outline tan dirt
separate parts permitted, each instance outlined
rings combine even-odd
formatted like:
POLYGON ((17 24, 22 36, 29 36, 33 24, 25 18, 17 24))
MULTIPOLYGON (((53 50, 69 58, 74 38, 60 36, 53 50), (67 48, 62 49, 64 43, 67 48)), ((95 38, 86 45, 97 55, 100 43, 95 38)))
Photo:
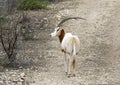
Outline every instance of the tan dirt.
MULTIPOLYGON (((25 73, 25 77, 26 85, 120 85, 120 31, 120 0, 71 0, 69 1, 61 2, 57 4, 50 5, 50 7, 54 12, 55 13, 51 13, 51 16, 49 21, 55 25, 62 19, 65 17, 75 16, 79 16, 87 19, 86 21, 82 20, 73 20, 66 22, 62 27, 67 31, 65 32, 70 32, 78 36, 80 40, 80 51, 77 57, 77 62, 76 77, 67 78, 64 71, 64 56, 62 52, 61 52, 59 40, 57 38, 51 39, 48 35, 53 31, 55 26, 52 28, 44 30, 36 31, 36 37, 39 39, 35 41, 27 41, 24 48, 26 54, 24 54, 24 58, 23 61, 25 59, 25 55, 30 56, 25 60, 30 60, 34 61, 34 62, 30 68, 25 68, 21 70, 21 69, 7 71, 3 74, 9 78, 3 78, 6 80, 10 80, 12 75, 16 77, 16 73, 23 74, 25 73)), ((36 16, 39 16, 40 11, 32 11, 34 12, 29 12, 29 16, 36 18, 36 16)), ((11 84, 8 81, 8 85, 21 85, 25 85, 18 83, 14 84, 14 82, 11 84)))

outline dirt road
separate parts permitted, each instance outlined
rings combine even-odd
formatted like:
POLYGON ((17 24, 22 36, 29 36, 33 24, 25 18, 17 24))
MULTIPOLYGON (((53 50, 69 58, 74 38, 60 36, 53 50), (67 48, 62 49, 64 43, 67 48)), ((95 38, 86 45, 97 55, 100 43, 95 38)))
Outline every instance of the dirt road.
MULTIPOLYGON (((8 80, 12 77, 9 75, 15 75, 15 79, 17 77, 16 73, 20 74, 25 73, 25 77, 26 85, 79 85, 120 85, 120 35, 119 37, 120 31, 120 1, 118 0, 70 0, 72 1, 67 1, 58 3, 58 4, 53 5, 49 6, 54 10, 58 9, 58 11, 54 13, 52 19, 58 21, 65 17, 74 16, 79 16, 83 17, 87 19, 86 21, 78 20, 79 21, 73 20, 72 20, 64 24, 63 28, 67 31, 65 32, 70 32, 79 36, 81 48, 80 49, 79 55, 77 57, 77 62, 76 77, 67 78, 64 71, 63 55, 61 51, 60 50, 60 44, 57 38, 51 39, 50 39, 48 34, 53 31, 54 28, 53 28, 46 30, 40 30, 40 31, 37 36, 38 36, 39 40, 38 41, 34 41, 30 43, 31 49, 34 51, 26 51, 26 55, 32 56, 27 59, 35 60, 34 61, 36 62, 30 70, 26 68, 21 70, 21 69, 6 71, 4 75, 8 76, 8 78, 3 78, 8 80)), ((29 44, 28 46, 29 40, 27 44, 26 43, 26 48, 29 46, 29 44)), ((12 84, 15 85, 21 85, 23 84, 15 83, 17 84, 12 84)), ((53 23, 57 24, 57 21, 53 23)), ((39 16, 39 12, 35 12, 38 13, 39 16)), ((10 85, 9 82, 8 85, 10 85)), ((33 15, 35 14, 34 12, 33 15)))

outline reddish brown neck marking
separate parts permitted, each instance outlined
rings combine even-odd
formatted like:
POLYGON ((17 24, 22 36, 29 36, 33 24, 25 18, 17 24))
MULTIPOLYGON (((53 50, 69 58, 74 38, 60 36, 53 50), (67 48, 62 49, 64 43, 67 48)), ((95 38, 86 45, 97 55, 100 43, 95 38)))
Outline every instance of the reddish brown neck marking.
POLYGON ((62 29, 59 36, 60 43, 61 43, 65 35, 65 31, 62 29))

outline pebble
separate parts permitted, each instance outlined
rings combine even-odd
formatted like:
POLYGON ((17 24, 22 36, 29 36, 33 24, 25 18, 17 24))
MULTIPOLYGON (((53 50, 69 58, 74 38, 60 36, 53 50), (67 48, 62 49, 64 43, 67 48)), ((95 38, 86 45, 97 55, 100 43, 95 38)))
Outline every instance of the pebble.
POLYGON ((20 74, 21 78, 25 77, 25 73, 22 73, 20 74))

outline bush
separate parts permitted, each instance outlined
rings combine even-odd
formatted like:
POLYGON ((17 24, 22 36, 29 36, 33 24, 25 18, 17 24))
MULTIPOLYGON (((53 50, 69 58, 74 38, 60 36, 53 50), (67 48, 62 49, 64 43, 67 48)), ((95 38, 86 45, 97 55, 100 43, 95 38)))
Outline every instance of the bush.
POLYGON ((28 10, 41 9, 47 9, 48 1, 49 0, 22 0, 19 5, 18 8, 22 10, 28 10))
POLYGON ((0 16, 0 20, 3 20, 4 18, 4 16, 0 16))

